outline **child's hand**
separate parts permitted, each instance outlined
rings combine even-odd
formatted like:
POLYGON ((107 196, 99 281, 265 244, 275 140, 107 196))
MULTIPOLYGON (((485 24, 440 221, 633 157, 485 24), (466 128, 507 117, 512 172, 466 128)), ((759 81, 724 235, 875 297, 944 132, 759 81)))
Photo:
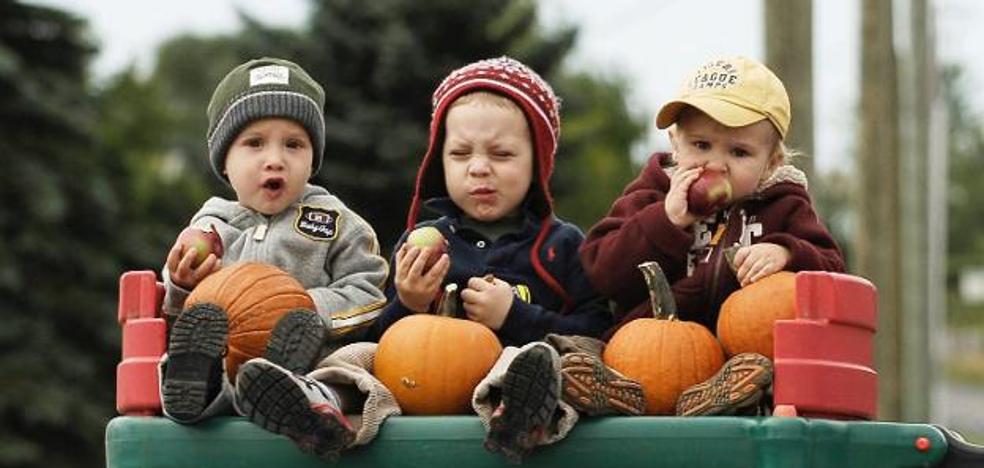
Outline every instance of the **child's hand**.
POLYGON ((740 248, 736 253, 734 259, 734 264, 737 271, 736 275, 742 287, 752 283, 773 273, 783 270, 790 260, 791 255, 788 249, 780 245, 771 243, 760 243, 740 248))
POLYGON ((450 267, 450 257, 445 253, 426 273, 422 273, 427 260, 421 248, 404 243, 397 252, 396 259, 396 272, 394 281, 399 300, 408 308, 419 313, 427 312, 433 299, 435 298, 450 267))
POLYGON ((514 296, 512 289, 509 284, 502 280, 495 278, 491 279, 491 283, 488 279, 477 277, 471 277, 468 282, 467 288, 461 291, 460 295, 465 310, 469 319, 482 324, 493 330, 498 330, 502 325, 511 307, 514 296))
POLYGON ((697 217, 689 212, 688 202, 687 201, 688 191, 691 185, 700 175, 704 167, 685 167, 681 166, 672 174, 670 182, 670 188, 665 199, 664 204, 668 219, 676 226, 682 229, 688 227, 697 221, 697 217))
POLYGON ((176 242, 172 247, 167 256, 166 265, 171 282, 184 289, 190 291, 206 277, 221 268, 221 261, 214 253, 210 253, 202 263, 195 267, 193 265, 198 254, 195 249, 186 249, 182 242, 176 242))

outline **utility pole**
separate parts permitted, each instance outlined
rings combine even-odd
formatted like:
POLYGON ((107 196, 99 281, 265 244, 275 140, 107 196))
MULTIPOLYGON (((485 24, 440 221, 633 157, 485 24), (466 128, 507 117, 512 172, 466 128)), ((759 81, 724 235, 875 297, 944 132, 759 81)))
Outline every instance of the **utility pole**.
POLYGON ((900 196, 901 234, 901 268, 900 317, 902 352, 900 356, 900 418, 905 421, 922 422, 930 419, 931 384, 938 380, 939 374, 934 376, 932 334, 939 331, 945 311, 945 303, 943 299, 945 254, 945 210, 946 154, 934 141, 933 128, 938 129, 940 98, 938 91, 932 11, 927 0, 896 0, 898 22, 895 36, 899 59, 900 94, 899 101, 901 188, 900 196))
POLYGON ((790 98, 793 116, 786 142, 792 148, 804 153, 806 157, 796 160, 795 165, 806 173, 812 183, 819 179, 812 177, 814 170, 814 112, 812 36, 813 0, 764 0, 766 65, 775 72, 785 85, 790 98))
POLYGON ((897 63, 893 41, 893 0, 861 0, 861 123, 858 141, 859 195, 857 214, 859 218, 856 240, 856 263, 854 271, 872 281, 878 289, 879 321, 875 355, 879 378, 879 415, 881 419, 898 420, 901 415, 901 359, 904 343, 901 334, 900 306, 902 242, 899 199, 900 161, 897 63))

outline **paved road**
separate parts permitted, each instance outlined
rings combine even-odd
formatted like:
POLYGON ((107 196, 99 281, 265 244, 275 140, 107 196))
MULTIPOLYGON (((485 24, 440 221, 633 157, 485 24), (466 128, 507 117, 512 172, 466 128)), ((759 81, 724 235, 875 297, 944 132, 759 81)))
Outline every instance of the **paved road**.
MULTIPOLYGON (((934 410, 934 421, 961 431, 971 431, 978 435, 984 435, 984 386, 977 386, 944 382, 938 385, 933 397, 934 410)), ((978 440, 976 442, 980 443, 984 441, 978 440)))

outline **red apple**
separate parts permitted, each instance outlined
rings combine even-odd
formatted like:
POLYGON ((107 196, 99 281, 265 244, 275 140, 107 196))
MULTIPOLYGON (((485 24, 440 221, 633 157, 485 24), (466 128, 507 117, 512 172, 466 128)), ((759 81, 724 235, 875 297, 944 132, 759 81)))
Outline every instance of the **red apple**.
POLYGON ((688 209, 693 214, 703 217, 707 216, 730 203, 732 195, 732 186, 723 172, 714 170, 704 169, 698 178, 690 186, 687 199, 688 209))
POLYGON ((223 254, 223 247, 221 239, 213 225, 210 230, 206 230, 194 227, 186 227, 179 235, 177 241, 182 244, 185 250, 193 248, 196 252, 196 256, 192 266, 197 267, 207 258, 210 253, 214 253, 219 259, 223 254))
POLYGON ((440 258, 444 253, 448 252, 448 242, 437 228, 430 226, 425 226, 414 229, 408 236, 405 242, 411 246, 415 246, 423 250, 422 254, 427 256, 424 271, 429 270, 440 258))

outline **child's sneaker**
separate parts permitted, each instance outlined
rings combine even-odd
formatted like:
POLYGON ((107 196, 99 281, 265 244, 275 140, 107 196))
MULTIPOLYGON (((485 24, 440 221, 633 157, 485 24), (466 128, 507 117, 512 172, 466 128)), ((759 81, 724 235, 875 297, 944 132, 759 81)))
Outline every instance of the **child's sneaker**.
POLYGON ((317 359, 324 343, 327 331, 323 321, 315 312, 307 309, 295 309, 281 317, 272 331, 263 357, 269 361, 297 374, 305 374, 309 372, 317 359))
POLYGON ((756 353, 742 353, 730 358, 711 379, 688 388, 679 397, 676 406, 676 415, 683 416, 728 415, 737 413, 744 408, 756 407, 772 382, 773 368, 771 361, 764 356, 756 353))
POLYGON ((213 304, 196 304, 183 311, 176 320, 172 328, 168 348, 168 354, 162 382, 162 403, 165 414, 179 421, 191 421, 198 417, 221 390, 223 370, 222 361, 226 351, 228 331, 228 324, 226 315, 222 308, 213 304))
POLYGON ((642 387, 639 383, 624 376, 604 364, 599 356, 588 353, 577 352, 563 355, 561 359, 561 371, 564 400, 579 411, 592 416, 609 414, 642 415, 645 411, 645 399, 642 387))
POLYGON ((512 462, 517 463, 535 447, 545 434, 556 410, 560 391, 560 358, 556 351, 548 345, 540 344, 529 348, 518 354, 508 368, 504 377, 502 387, 502 401, 491 417, 490 430, 485 442, 485 448, 491 452, 500 452, 512 462))
POLYGON ((355 431, 339 408, 339 401, 334 392, 319 381, 292 372, 263 358, 255 358, 240 366, 237 378, 236 400, 239 411, 253 422, 266 430, 289 437, 304 451, 329 460, 335 460, 342 449, 351 444, 355 437, 355 431))

